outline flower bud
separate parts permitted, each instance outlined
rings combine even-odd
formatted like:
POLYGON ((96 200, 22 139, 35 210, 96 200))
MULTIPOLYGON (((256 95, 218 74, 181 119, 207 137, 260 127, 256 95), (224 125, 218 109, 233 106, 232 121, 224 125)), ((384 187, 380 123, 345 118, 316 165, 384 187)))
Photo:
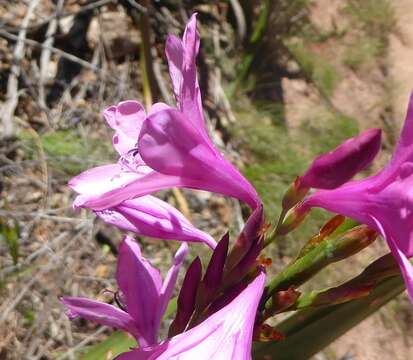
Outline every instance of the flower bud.
POLYGON ((301 201, 309 191, 309 187, 303 186, 302 185, 302 179, 299 177, 297 177, 287 190, 282 200, 282 206, 285 211, 289 210, 290 209, 295 205, 301 201))
POLYGON ((189 267, 184 278, 183 282, 177 301, 177 311, 176 316, 169 329, 168 337, 171 337, 184 331, 188 323, 195 308, 197 291, 201 280, 202 270, 202 266, 199 257, 196 257, 189 267))
POLYGON ((332 189, 337 188, 352 178, 356 174, 369 165, 379 151, 381 143, 381 129, 369 129, 357 136, 349 139, 342 143, 337 148, 330 152, 323 154, 316 158, 304 174, 300 179, 300 187, 305 188, 332 189))
POLYGON ((297 206, 290 210, 289 210, 287 214, 282 223, 277 226, 276 230, 276 234, 277 236, 281 235, 286 235, 300 225, 310 211, 310 209, 299 206, 297 206))

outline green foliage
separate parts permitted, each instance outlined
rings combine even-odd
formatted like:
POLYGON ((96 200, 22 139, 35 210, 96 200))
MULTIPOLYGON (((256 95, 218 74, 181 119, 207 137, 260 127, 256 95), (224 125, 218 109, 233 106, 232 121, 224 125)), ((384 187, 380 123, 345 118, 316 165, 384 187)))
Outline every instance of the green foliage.
POLYGON ((365 31, 369 34, 376 37, 378 36, 383 37, 388 36, 389 33, 395 29, 396 21, 395 12, 391 1, 387 0, 348 0, 344 10, 357 20, 365 31))
MULTIPOLYGON (((85 139, 74 129, 69 130, 62 130, 50 132, 40 135, 40 144, 44 151, 48 165, 61 174, 71 176, 75 175, 89 167, 108 160, 110 151, 108 142, 102 142, 92 138, 85 139)), ((37 158, 36 144, 31 135, 27 132, 21 132, 20 137, 23 142, 28 148, 28 158, 37 158)))
POLYGON ((343 63, 352 69, 352 70, 357 71, 363 64, 367 63, 372 60, 376 57, 383 54, 385 47, 382 41, 379 40, 379 39, 367 37, 362 37, 353 44, 346 49, 343 59, 343 63))
POLYGON ((135 340, 124 332, 116 331, 105 340, 89 348, 85 354, 78 359, 83 360, 93 360, 112 359, 116 356, 123 352, 127 352, 130 348, 138 346, 135 340))
POLYGON ((397 23, 394 9, 391 1, 387 0, 348 0, 347 4, 344 8, 344 12, 350 16, 350 25, 355 29, 359 29, 359 34, 352 43, 350 43, 344 55, 343 62, 354 70, 358 70, 363 64, 367 63, 373 59, 377 59, 383 56, 387 50, 388 46, 390 33, 395 30, 397 23))
POLYGON ((302 137, 306 139, 307 145, 315 155, 329 151, 348 138, 356 135, 359 131, 358 125, 356 120, 342 114, 333 114, 327 111, 320 111, 314 113, 307 119, 303 123, 301 127, 302 137))
POLYGON ((287 46, 305 74, 316 84, 320 91, 322 91, 324 95, 329 96, 333 93, 335 87, 339 80, 338 74, 333 66, 326 60, 315 53, 300 39, 294 39, 296 40, 287 42, 287 46))
POLYGON ((34 322, 36 318, 36 312, 32 309, 28 309, 24 311, 24 322, 26 327, 31 326, 34 322))
POLYGON ((9 249, 9 252, 15 265, 18 263, 19 253, 19 227, 17 221, 13 220, 9 221, 0 218, 0 240, 5 241, 9 249))
POLYGON ((245 43, 245 51, 238 68, 236 86, 236 90, 241 84, 243 91, 253 91, 254 87, 266 82, 264 78, 272 76, 278 67, 277 61, 281 56, 286 53, 283 41, 301 33, 303 27, 309 23, 307 7, 310 2, 309 0, 280 0, 276 1, 266 0, 254 2, 243 2, 242 6, 246 17, 249 40, 245 43))

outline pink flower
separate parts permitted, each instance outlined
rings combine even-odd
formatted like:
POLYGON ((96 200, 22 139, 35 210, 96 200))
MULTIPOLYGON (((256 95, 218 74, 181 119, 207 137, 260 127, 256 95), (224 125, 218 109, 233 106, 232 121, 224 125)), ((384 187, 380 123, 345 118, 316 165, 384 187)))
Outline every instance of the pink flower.
POLYGON ((76 199, 74 205, 80 207, 87 207, 97 210, 112 208, 127 200, 143 196, 166 188, 181 187, 211 191, 240 199, 248 204, 252 208, 256 208, 261 202, 255 190, 233 165, 228 162, 214 146, 207 133, 203 115, 195 61, 199 46, 199 38, 196 28, 196 16, 193 14, 187 26, 182 40, 170 35, 166 48, 170 73, 177 102, 177 110, 161 103, 154 104, 147 117, 141 104, 135 101, 126 101, 105 110, 104 115, 108 123, 116 132, 113 138, 113 143, 121 157, 119 163, 91 169, 72 179, 69 184, 79 195, 76 199))
POLYGON ((141 346, 149 346, 157 343, 159 329, 162 317, 171 298, 180 268, 188 251, 187 243, 183 243, 176 253, 173 264, 162 283, 161 274, 142 256, 139 246, 133 239, 126 237, 122 242, 120 246, 117 273, 117 280, 120 291, 115 298, 120 303, 121 309, 111 305, 90 299, 77 297, 64 297, 60 300, 68 310, 68 314, 70 318, 80 317, 100 324, 114 327, 128 332, 135 337, 141 346))
POLYGON ((413 96, 411 96, 405 123, 396 149, 391 160, 385 168, 375 175, 361 180, 352 181, 332 190, 320 190, 306 198, 301 206, 304 210, 309 207, 318 207, 350 217, 368 225, 382 234, 385 238, 402 271, 411 300, 413 301, 413 270, 408 258, 413 256, 413 151, 413 96))
POLYGON ((190 360, 194 359, 201 360, 244 360, 251 359, 251 349, 253 332, 257 309, 264 287, 265 275, 261 272, 253 281, 228 304, 216 312, 194 328, 173 337, 160 344, 155 346, 137 349, 122 354, 116 359, 121 360, 171 360, 175 359, 184 360, 190 360))

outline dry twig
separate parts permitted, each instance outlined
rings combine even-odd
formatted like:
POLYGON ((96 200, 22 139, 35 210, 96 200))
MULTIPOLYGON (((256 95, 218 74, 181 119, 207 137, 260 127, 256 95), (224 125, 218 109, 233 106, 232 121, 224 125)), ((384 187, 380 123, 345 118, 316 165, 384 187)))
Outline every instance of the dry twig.
POLYGON ((44 42, 40 59, 40 67, 39 90, 39 102, 42 108, 46 108, 44 86, 48 65, 50 60, 51 52, 50 48, 54 42, 54 36, 56 32, 58 25, 59 14, 61 13, 64 4, 64 0, 59 0, 56 6, 55 16, 49 23, 48 28, 46 34, 46 38, 44 42))
MULTIPOLYGON (((28 39, 23 39, 22 42, 26 44, 34 47, 43 49, 46 48, 62 57, 67 59, 80 65, 83 67, 93 71, 97 73, 102 76, 102 70, 89 62, 82 59, 74 55, 70 54, 55 47, 45 45, 34 40, 28 39)), ((16 36, 4 30, 0 30, 0 36, 12 40, 18 40, 18 36, 16 36)), ((113 77, 112 81, 116 82, 119 80, 113 77)))
POLYGON ((14 115, 18 102, 18 80, 20 73, 20 63, 24 56, 25 52, 25 43, 27 30, 29 23, 31 17, 40 0, 32 0, 28 8, 25 16, 22 22, 18 36, 15 37, 16 43, 13 54, 13 62, 7 84, 7 91, 6 102, 2 107, 0 112, 2 127, 3 125, 3 137, 8 138, 14 136, 16 131, 16 125, 14 122, 14 115))

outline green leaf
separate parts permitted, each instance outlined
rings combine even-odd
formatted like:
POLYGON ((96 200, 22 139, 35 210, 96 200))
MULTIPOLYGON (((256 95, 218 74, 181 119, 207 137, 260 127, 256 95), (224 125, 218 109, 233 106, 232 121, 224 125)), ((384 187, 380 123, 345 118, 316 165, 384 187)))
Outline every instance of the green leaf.
POLYGON ((4 240, 8 246, 10 254, 13 260, 14 265, 18 264, 19 250, 19 227, 17 221, 13 220, 8 223, 7 221, 0 218, 0 240, 4 240), (11 223, 11 225, 8 224, 11 223))
POLYGON ((104 341, 91 347, 86 354, 80 357, 80 360, 93 360, 112 359, 116 356, 123 352, 129 351, 130 348, 138 346, 135 340, 127 334, 123 332, 117 331, 112 334, 104 341))

